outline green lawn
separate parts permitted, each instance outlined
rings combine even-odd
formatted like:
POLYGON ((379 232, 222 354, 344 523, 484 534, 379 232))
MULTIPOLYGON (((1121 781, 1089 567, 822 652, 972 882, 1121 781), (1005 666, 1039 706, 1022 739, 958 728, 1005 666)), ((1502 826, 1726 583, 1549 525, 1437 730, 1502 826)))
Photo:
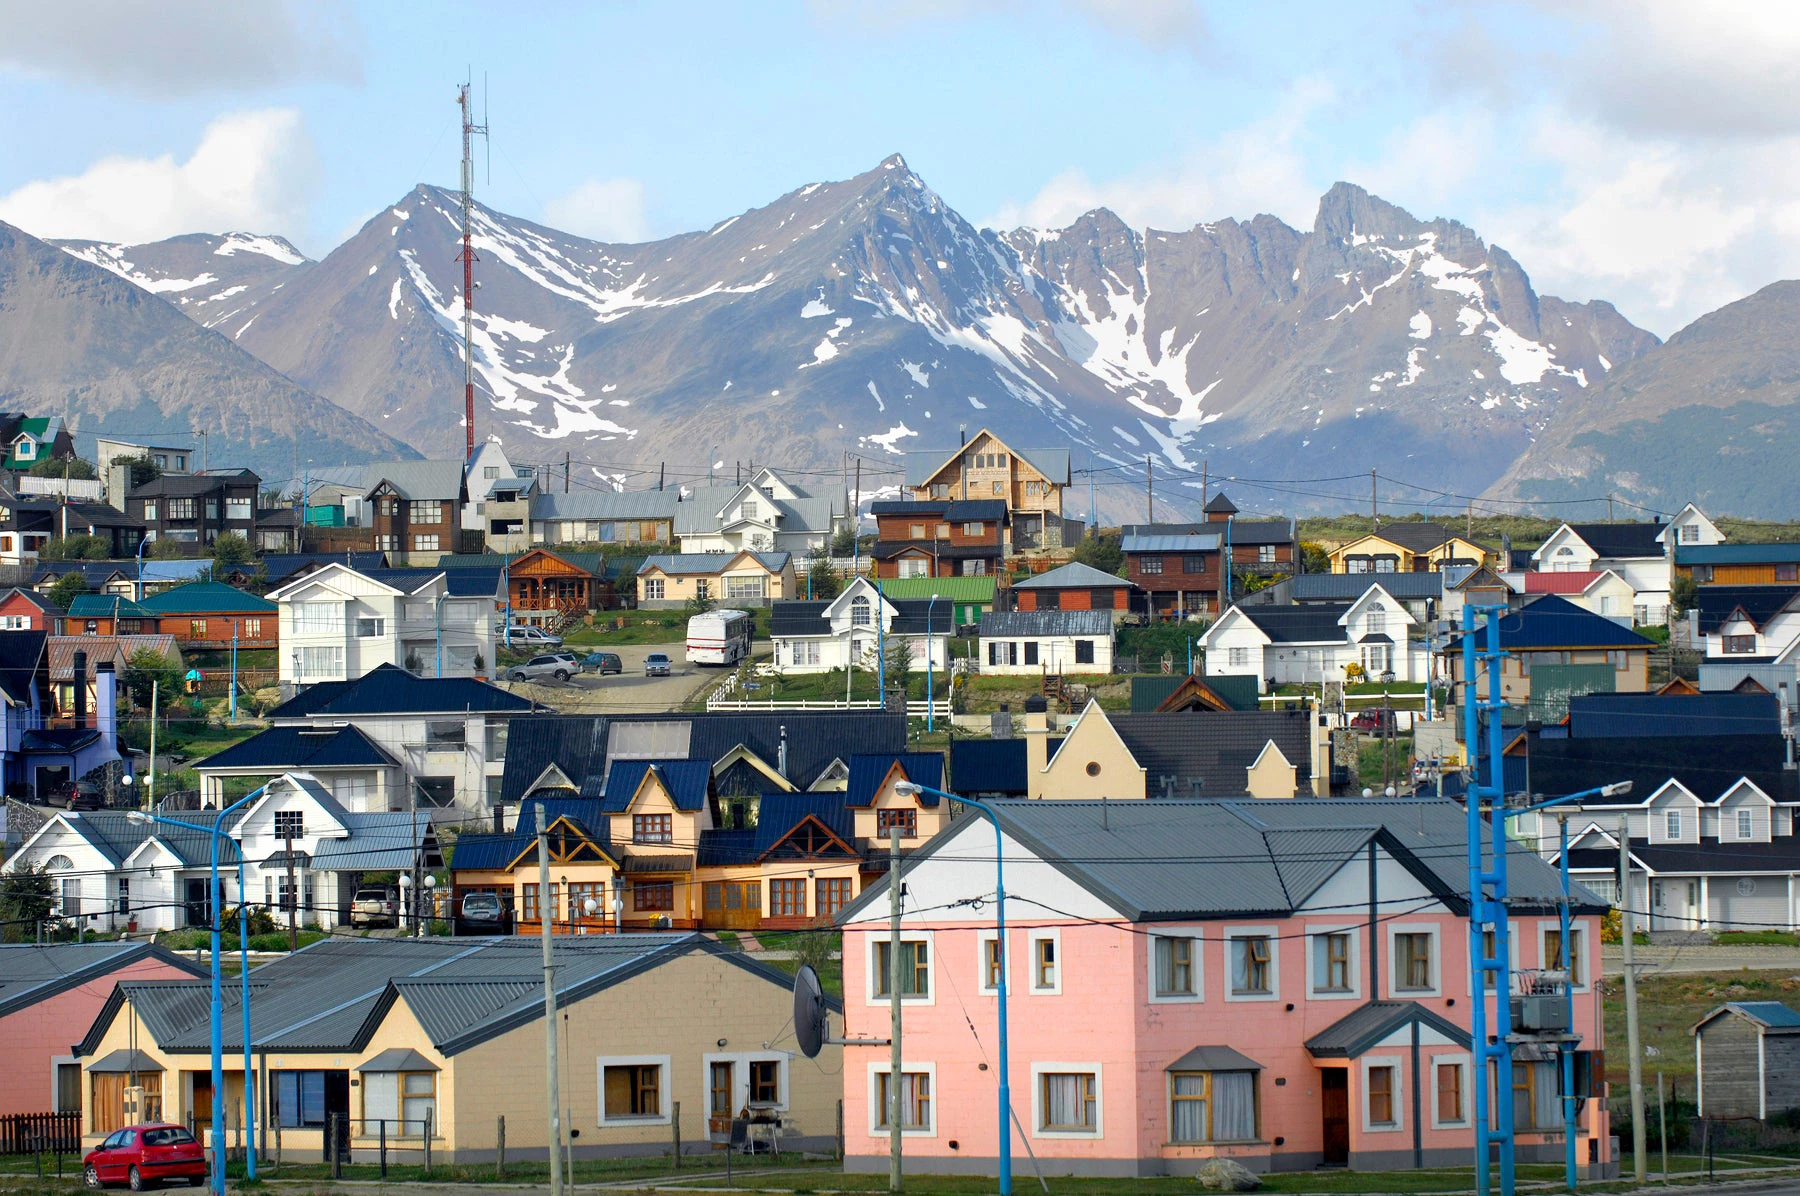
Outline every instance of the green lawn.
MULTIPOLYGON (((1730 1000, 1777 1000, 1793 1005, 1800 996, 1800 981, 1792 967, 1778 970, 1660 975, 1641 975, 1638 982, 1640 1037, 1643 1045, 1657 1053, 1645 1060, 1644 1079, 1653 1089, 1655 1073, 1659 1070, 1678 1086, 1682 1100, 1693 1098, 1694 1048, 1691 1026, 1704 1014, 1730 1000)), ((1613 976, 1602 982, 1609 1079, 1623 1086, 1627 1076, 1626 1024, 1622 978, 1613 976)))
POLYGON ((1794 932, 1771 930, 1752 931, 1754 932, 1737 931, 1721 932, 1715 936, 1715 941, 1721 945, 1774 945, 1794 947, 1800 946, 1800 935, 1794 932))
MULTIPOLYGON (((831 959, 824 962, 815 969, 819 978, 822 989, 829 995, 842 998, 844 994, 841 959, 831 959)), ((765 959, 766 965, 791 974, 797 973, 801 962, 796 959, 765 959)))

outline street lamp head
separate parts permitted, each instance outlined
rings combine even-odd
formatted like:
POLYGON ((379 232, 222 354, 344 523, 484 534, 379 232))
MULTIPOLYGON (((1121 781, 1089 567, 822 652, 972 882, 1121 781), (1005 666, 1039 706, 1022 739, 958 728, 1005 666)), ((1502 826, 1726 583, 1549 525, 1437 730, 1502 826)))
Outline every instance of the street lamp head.
POLYGON ((121 784, 129 787, 135 783, 135 777, 128 773, 122 776, 120 780, 121 784))
POLYGON ((904 780, 895 782, 894 789, 896 796, 903 797, 913 797, 919 794, 921 787, 916 783, 904 780))
POLYGON ((426 889, 434 889, 437 884, 435 876, 428 873, 424 879, 423 884, 426 889))
POLYGON ((134 810, 127 812, 126 817, 129 822, 136 824, 147 824, 153 821, 152 817, 147 813, 142 811, 134 810))
POLYGON ((1634 783, 1628 780, 1602 786, 1600 790, 1601 796, 1610 798, 1626 796, 1632 791, 1634 783))

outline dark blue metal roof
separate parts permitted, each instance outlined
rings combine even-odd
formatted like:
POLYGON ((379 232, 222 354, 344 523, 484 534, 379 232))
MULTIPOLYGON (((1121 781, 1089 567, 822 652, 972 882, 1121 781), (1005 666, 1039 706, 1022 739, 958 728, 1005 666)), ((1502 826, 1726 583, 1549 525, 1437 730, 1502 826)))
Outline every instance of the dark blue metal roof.
POLYGON ((318 716, 339 717, 372 714, 488 712, 515 713, 533 710, 533 702, 473 677, 422 678, 398 666, 385 663, 358 679, 315 683, 269 713, 271 719, 318 716))
POLYGON ((1611 619, 1586 610, 1557 595, 1546 595, 1501 616, 1499 635, 1502 648, 1508 650, 1524 650, 1560 648, 1614 648, 1647 649, 1654 642, 1611 619))
POLYGON ((952 741, 949 755, 951 782, 955 792, 975 795, 998 793, 1025 796, 1027 792, 1027 768, 1026 741, 1021 738, 1002 739, 965 739, 952 741))
MULTIPOLYGON (((897 762, 906 780, 935 789, 942 789, 944 757, 941 753, 854 754, 848 762, 849 774, 843 803, 850 807, 868 807, 889 771, 897 762)), ((919 805, 934 808, 939 800, 933 793, 922 792, 918 795, 919 805)))
POLYGON ((1703 735, 1779 734, 1779 701, 1774 694, 1743 694, 1724 692, 1692 695, 1643 693, 1597 693, 1573 696, 1569 700, 1569 734, 1575 738, 1612 738, 1662 734, 1703 735))
POLYGON ((757 830, 710 830, 701 832, 696 858, 697 864, 703 866, 745 865, 754 863, 759 853, 756 849, 757 830))
POLYGON ((711 778, 711 761, 703 760, 616 760, 605 780, 605 792, 601 809, 607 813, 625 812, 647 773, 654 769, 679 809, 692 811, 704 808, 709 793, 711 778))
POLYGON ((347 726, 315 730, 300 725, 271 728, 207 758, 203 763, 205 769, 264 769, 284 771, 326 767, 393 767, 399 764, 356 727, 347 726))
POLYGON ((761 796, 753 846, 754 858, 760 858, 809 817, 814 817, 855 851, 855 816, 842 793, 771 793, 761 796))

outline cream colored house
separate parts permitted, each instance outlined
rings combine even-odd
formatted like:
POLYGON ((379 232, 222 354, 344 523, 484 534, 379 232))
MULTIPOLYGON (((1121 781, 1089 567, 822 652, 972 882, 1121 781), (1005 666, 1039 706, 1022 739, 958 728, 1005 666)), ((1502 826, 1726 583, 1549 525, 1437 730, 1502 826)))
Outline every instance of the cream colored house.
POLYGON ((638 605, 644 609, 669 609, 682 607, 696 599, 706 599, 734 608, 762 606, 795 596, 795 572, 791 553, 784 551, 756 552, 745 550, 659 555, 646 558, 637 573, 638 605))
MULTIPOLYGON (((433 1161, 491 1161, 502 1119, 508 1157, 543 1159, 549 1142, 543 1107, 544 1040, 540 945, 534 937, 329 940, 258 968, 253 999, 258 1147, 271 1154, 278 1139, 285 1158, 322 1158, 329 1127, 336 1126, 354 1161, 373 1161, 384 1131, 390 1160, 419 1162, 428 1132, 433 1161)), ((812 1061, 781 1045, 792 1011, 791 978, 696 934, 559 936, 556 943, 557 1003, 568 1012, 560 1065, 576 1157, 663 1153, 673 1140, 678 1103, 684 1152, 710 1153, 709 1130, 729 1132, 731 1118, 747 1109, 781 1119, 783 1149, 830 1149, 835 1143, 842 1049, 831 1045, 812 1061)), ((83 1136, 89 1145, 125 1121, 125 1088, 145 1090, 141 1118, 194 1123, 203 1137, 211 1130, 207 982, 132 981, 117 986, 77 1051, 83 1066, 83 1136)), ((227 1127, 242 1123, 244 1094, 241 1018, 233 1007, 225 1017, 227 1127)))
POLYGON ((1311 708, 1245 712, 1108 713, 1091 701, 1052 752, 1044 712, 1026 710, 1021 731, 1026 743, 1027 795, 1033 799, 1117 799, 1329 796, 1330 736, 1311 708))
POLYGON ((1014 449, 984 428, 956 449, 917 450, 906 453, 906 488, 914 500, 955 500, 1002 499, 1007 503, 1012 548, 1016 551, 1072 545, 1081 533, 1082 524, 1063 519, 1064 492, 1071 479, 1068 448, 1014 449))

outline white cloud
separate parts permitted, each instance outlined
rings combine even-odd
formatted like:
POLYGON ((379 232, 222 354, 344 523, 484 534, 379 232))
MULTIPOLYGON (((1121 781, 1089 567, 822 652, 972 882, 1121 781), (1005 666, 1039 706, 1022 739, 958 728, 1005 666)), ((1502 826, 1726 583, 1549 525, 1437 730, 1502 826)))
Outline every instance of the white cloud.
POLYGON ((544 221, 552 227, 596 240, 619 243, 637 243, 649 239, 643 184, 635 178, 589 180, 561 195, 552 198, 544 204, 544 221))
POLYGON ((183 163, 166 154, 155 158, 108 157, 98 160, 80 175, 29 182, 0 198, 0 218, 37 236, 139 242, 199 231, 282 232, 304 226, 317 173, 316 154, 297 109, 269 109, 221 116, 207 127, 192 155, 183 163))
MULTIPOLYGON (((814 22, 825 28, 879 35, 923 23, 946 23, 993 17, 1008 17, 1038 24, 1044 15, 1043 5, 1031 0, 883 0, 845 3, 841 0, 808 0, 808 10, 814 22)), ((1199 52, 1207 48, 1209 29, 1204 12, 1194 0, 1060 0, 1058 7, 1075 18, 1157 51, 1180 50, 1199 52)))
POLYGON ((76 4, 25 0, 0 0, 0 69, 28 76, 68 78, 86 85, 159 97, 216 90, 261 90, 303 79, 325 78, 345 82, 360 82, 360 31, 344 0, 181 0, 87 0, 76 4))
POLYGON ((1410 124, 1391 132, 1383 141, 1380 153, 1367 163, 1339 166, 1338 176, 1354 182, 1389 201, 1411 209, 1414 215, 1429 219, 1440 214, 1460 219, 1464 214, 1444 209, 1460 197, 1460 189, 1491 168, 1495 146, 1495 122, 1481 110, 1464 107, 1434 110, 1410 124))
POLYGON ((1018 226, 1063 227, 1095 207, 1108 207, 1133 227, 1180 229, 1229 216, 1244 218, 1266 212, 1302 227, 1310 227, 1322 187, 1310 171, 1300 143, 1310 116, 1332 98, 1330 86, 1311 78, 1292 85, 1269 116, 1195 147, 1174 161, 1098 182, 1078 168, 1064 169, 1028 200, 1004 206, 981 223, 1002 230, 1018 226))

